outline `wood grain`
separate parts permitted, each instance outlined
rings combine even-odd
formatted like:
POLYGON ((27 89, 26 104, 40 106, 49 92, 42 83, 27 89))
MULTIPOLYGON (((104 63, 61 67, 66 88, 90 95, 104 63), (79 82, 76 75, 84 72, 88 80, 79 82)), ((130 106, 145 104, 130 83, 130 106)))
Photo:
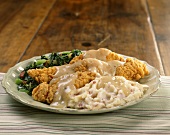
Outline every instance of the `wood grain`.
POLYGON ((165 72, 165 75, 170 75, 170 69, 169 71, 170 65, 170 59, 169 61, 170 55, 170 21, 170 12, 169 3, 170 1, 166 0, 148 0, 149 7, 151 15, 152 21, 154 28, 157 41, 161 57, 165 72))
POLYGON ((154 66, 160 71, 162 72, 162 68, 159 61, 158 57, 156 53, 154 39, 147 19, 149 14, 146 11, 145 2, 147 1, 141 0, 125 0, 105 0, 107 1, 98 0, 94 1, 86 0, 82 2, 78 2, 63 0, 57 0, 51 12, 42 26, 38 32, 38 33, 23 56, 21 60, 24 60, 37 55, 40 55, 51 52, 69 50, 76 49, 74 48, 85 50, 92 49, 96 49, 101 47, 105 47, 110 49, 115 52, 131 56, 133 56, 146 61, 150 64, 154 66), (109 36, 109 37, 103 44, 97 45, 103 40, 109 36))
POLYGON ((10 67, 15 65, 17 63, 29 44, 35 35, 41 25, 52 7, 55 1, 53 0, 45 1, 47 0, 41 0, 41 2, 38 0, 28 0, 30 1, 24 0, 20 1, 16 0, 2 0, 0 6, 0 48, 1 46, 0 52, 1 56, 0 65, 0 72, 6 72, 10 67))

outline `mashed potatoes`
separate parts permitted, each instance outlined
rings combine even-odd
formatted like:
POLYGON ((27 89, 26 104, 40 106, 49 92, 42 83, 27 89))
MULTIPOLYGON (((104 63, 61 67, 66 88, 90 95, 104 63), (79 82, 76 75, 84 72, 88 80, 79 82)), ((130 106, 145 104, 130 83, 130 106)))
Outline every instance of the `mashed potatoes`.
MULTIPOLYGON (((137 82, 130 81, 121 76, 113 76, 115 77, 107 76, 100 76, 102 77, 98 77, 83 87, 75 90, 71 92, 71 91, 68 87, 66 90, 67 92, 65 93, 69 99, 67 102, 67 107, 81 109, 88 109, 93 110, 105 108, 109 108, 123 105, 131 101, 137 100, 142 97, 143 93, 148 89, 148 86, 144 85, 142 85, 137 82)), ((54 100, 51 104, 51 106, 57 106, 60 104, 54 100)), ((65 101, 63 101, 63 105, 65 101)))

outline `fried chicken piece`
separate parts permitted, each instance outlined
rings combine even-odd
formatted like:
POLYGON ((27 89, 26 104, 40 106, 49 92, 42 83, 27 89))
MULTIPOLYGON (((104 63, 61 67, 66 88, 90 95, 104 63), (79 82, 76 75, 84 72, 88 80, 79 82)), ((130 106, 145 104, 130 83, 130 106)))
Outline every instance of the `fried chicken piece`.
POLYGON ((106 57, 106 60, 108 61, 117 60, 125 62, 123 61, 125 61, 123 57, 114 52, 110 52, 106 57))
MULTIPOLYGON (((56 79, 58 80, 54 82, 51 84, 46 83, 48 82, 44 82, 40 84, 35 88, 33 89, 32 94, 32 98, 37 101, 50 104, 51 103, 52 103, 54 96, 54 95, 58 89, 57 83, 61 80, 60 79, 56 79)), ((95 79, 96 75, 95 73, 88 71, 84 71, 86 72, 79 72, 75 73, 77 74, 77 79, 76 77, 74 85, 77 89, 82 87, 86 84, 90 82, 95 79)))
POLYGON ((87 62, 86 61, 82 61, 82 64, 74 68, 75 73, 76 72, 79 71, 83 71, 81 72, 86 71, 88 70, 87 62))
POLYGON ((95 79, 96 75, 95 73, 88 71, 84 71, 86 72, 77 72, 77 76, 78 76, 76 80, 75 79, 75 84, 74 84, 77 89, 82 87, 86 85, 85 84, 89 83, 90 82, 95 79))
POLYGON ((83 54, 80 55, 75 57, 68 63, 71 64, 72 64, 80 60, 83 60, 83 54))
POLYGON ((116 74, 114 75, 119 76, 124 76, 126 79, 131 80, 136 80, 136 81, 144 77, 144 76, 149 74, 149 71, 147 69, 145 64, 136 59, 128 58, 127 57, 125 64, 121 66, 118 66, 116 69, 116 74))
POLYGON ((47 82, 47 83, 51 81, 53 77, 53 76, 56 72, 57 71, 56 67, 48 67, 50 68, 36 69, 31 69, 27 71, 28 75, 35 79, 38 83, 47 82))
POLYGON ((35 88, 33 89, 32 94, 32 98, 37 101, 46 103, 50 104, 53 100, 54 95, 57 89, 57 86, 55 84, 51 85, 47 84, 47 82, 44 82, 40 84, 35 88))

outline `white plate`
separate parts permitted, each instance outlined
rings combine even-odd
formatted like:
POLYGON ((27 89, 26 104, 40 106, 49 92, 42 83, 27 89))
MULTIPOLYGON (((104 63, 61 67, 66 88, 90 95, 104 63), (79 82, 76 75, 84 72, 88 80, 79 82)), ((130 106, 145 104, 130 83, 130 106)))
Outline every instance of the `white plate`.
MULTIPOLYGON (((26 66, 34 61, 35 61, 41 57, 39 55, 38 57, 34 57, 30 59, 24 61, 17 64, 13 67, 9 69, 7 73, 5 74, 3 79, 2 84, 8 94, 18 101, 26 105, 39 109, 57 113, 74 114, 92 114, 108 112, 124 108, 138 103, 148 98, 155 92, 158 90, 160 82, 159 79, 159 72, 153 67, 148 64, 149 63, 143 62, 147 65, 148 71, 149 69, 150 74, 144 78, 140 80, 140 83, 145 84, 149 86, 149 90, 145 93, 144 94, 142 98, 136 101, 129 102, 126 104, 122 106, 115 107, 107 109, 93 110, 85 110, 87 109, 82 110, 76 109, 64 108, 64 109, 52 107, 46 104, 33 100, 32 97, 23 92, 19 92, 17 89, 17 85, 15 84, 15 80, 19 75, 21 71, 23 71, 26 66)), ((125 58, 129 56, 124 56, 125 58)))

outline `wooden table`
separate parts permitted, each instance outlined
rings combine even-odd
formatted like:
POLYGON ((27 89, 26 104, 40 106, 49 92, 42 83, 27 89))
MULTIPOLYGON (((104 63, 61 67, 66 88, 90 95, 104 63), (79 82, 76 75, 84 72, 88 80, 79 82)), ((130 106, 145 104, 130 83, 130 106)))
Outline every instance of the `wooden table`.
POLYGON ((115 52, 136 57, 139 59, 144 60, 158 69, 161 75, 170 75, 169 67, 170 63, 169 59, 170 57, 170 28, 169 24, 170 20, 169 12, 170 14, 169 1, 167 0, 93 0, 21 0, 0 0, 0 52, 1 56, 0 63, 0 72, 7 72, 8 69, 19 62, 35 56, 45 54, 45 53, 76 49, 86 50, 91 49, 95 49, 103 47, 110 49, 115 52))

